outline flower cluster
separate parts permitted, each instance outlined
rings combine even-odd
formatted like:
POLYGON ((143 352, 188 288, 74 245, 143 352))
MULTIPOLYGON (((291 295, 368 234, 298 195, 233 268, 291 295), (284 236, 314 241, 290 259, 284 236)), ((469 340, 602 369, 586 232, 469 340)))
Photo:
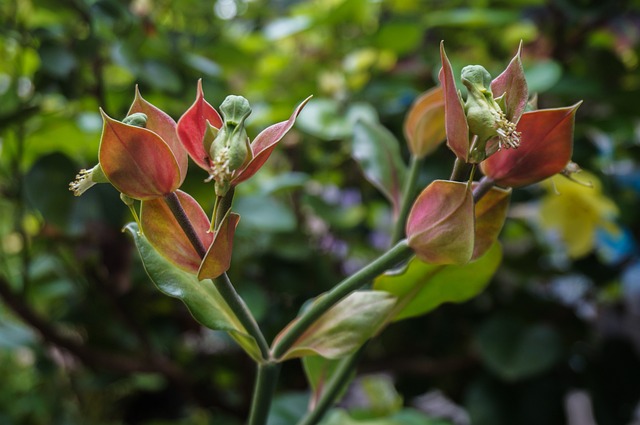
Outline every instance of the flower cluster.
POLYGON ((505 70, 493 80, 483 66, 473 65, 464 67, 461 72, 461 81, 468 91, 465 101, 456 87, 452 66, 441 43, 442 67, 439 74, 443 96, 444 122, 447 144, 456 156, 458 164, 467 164, 474 169, 477 165, 485 176, 482 185, 474 194, 475 183, 454 181, 434 181, 420 194, 408 216, 406 231, 410 245, 422 260, 439 264, 464 263, 481 255, 496 239, 506 217, 510 189, 535 183, 557 174, 565 174, 571 170, 574 118, 579 104, 564 108, 532 110, 521 60, 521 46, 505 70))
POLYGON ((121 197, 131 210, 145 236, 158 252, 182 269, 198 275, 200 279, 217 277, 229 268, 233 238, 239 217, 228 208, 218 209, 211 222, 196 200, 179 190, 186 177, 189 157, 210 175, 209 181, 213 180, 216 199, 232 196, 232 188, 254 175, 264 164, 277 144, 292 127, 296 118, 308 99, 299 105, 288 120, 269 126, 251 142, 245 129, 245 121, 251 112, 249 101, 239 96, 228 96, 221 105, 222 117, 206 100, 199 80, 195 102, 176 123, 170 116, 142 98, 138 90, 126 117, 121 121, 111 118, 102 109, 103 127, 99 150, 99 163, 89 170, 81 170, 69 187, 77 197, 97 183, 110 183, 121 193, 121 197), (187 235, 172 209, 177 204, 196 235, 187 235), (139 220, 134 207, 134 200, 141 201, 139 220), (204 253, 197 252, 198 240, 204 249, 204 253))

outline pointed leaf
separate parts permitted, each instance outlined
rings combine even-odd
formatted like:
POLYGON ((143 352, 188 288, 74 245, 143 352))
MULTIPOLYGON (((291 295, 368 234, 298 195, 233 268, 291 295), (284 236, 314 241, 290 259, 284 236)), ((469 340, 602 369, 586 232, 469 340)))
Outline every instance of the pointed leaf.
POLYGON ((201 264, 198 274, 198 279, 215 279, 221 275, 229 269, 231 260, 233 245, 233 240, 236 228, 240 218, 238 214, 232 213, 228 213, 220 225, 216 232, 212 243, 208 250, 206 255, 201 264))
POLYGON ((218 113, 204 98, 202 87, 202 81, 198 80, 196 99, 192 105, 182 116, 178 121, 177 126, 177 133, 181 142, 195 163, 209 173, 211 167, 208 159, 209 153, 205 151, 203 144, 203 139, 207 126, 207 120, 214 127, 219 129, 222 125, 222 119, 218 113))
POLYGON ((442 87, 435 87, 425 92, 415 100, 409 111, 404 123, 404 134, 411 152, 415 156, 421 158, 432 152, 446 139, 445 122, 444 93, 442 87))
POLYGON ((400 275, 382 275, 374 280, 374 289, 386 291, 396 296, 398 300, 390 316, 395 321, 422 315, 447 302, 463 302, 476 296, 487 286, 500 263, 502 256, 501 247, 497 242, 481 257, 474 261, 463 265, 436 265, 423 263, 418 259, 411 260, 405 272, 400 275))
POLYGON ((406 171, 406 166, 402 160, 400 150, 400 145, 396 138, 385 128, 379 124, 361 120, 356 123, 354 129, 352 155, 360 166, 366 178, 387 197, 392 204, 395 212, 399 210, 406 171))
MULTIPOLYGON (((153 247, 164 257, 176 266, 195 275, 200 267, 201 259, 167 205, 163 198, 141 202, 141 223, 144 234, 153 247)), ((197 201, 185 192, 177 191, 176 193, 183 208, 204 246, 209 247, 213 240, 213 233, 209 233, 210 223, 207 216, 197 201)))
POLYGON ((181 185, 187 173, 188 163, 188 157, 187 152, 181 143, 177 135, 175 121, 167 114, 144 99, 136 86, 136 91, 134 100, 127 114, 128 115, 139 112, 144 113, 147 117, 147 121, 146 128, 156 133, 165 141, 172 151, 180 169, 181 178, 180 183, 181 185))
POLYGON ((440 50, 442 65, 439 75, 439 80, 442 86, 444 94, 445 112, 445 123, 447 140, 447 144, 457 157, 467 162, 470 147, 469 134, 469 130, 463 106, 455 84, 455 80, 450 62, 446 54, 443 41, 441 43, 440 50))
POLYGON ((431 183, 417 198, 409 214, 406 227, 406 231, 409 245, 421 260, 429 263, 438 264, 466 263, 470 260, 473 252, 474 236, 473 196, 466 183, 440 180, 436 180, 431 183))
POLYGON ((183 301, 195 319, 201 324, 209 329, 227 331, 254 360, 261 361, 260 351, 254 339, 250 336, 214 286, 213 282, 209 280, 199 281, 196 276, 175 267, 157 252, 140 232, 136 224, 131 223, 125 227, 132 235, 147 273, 159 290, 165 294, 183 301))
MULTIPOLYGON (((342 357, 354 351, 370 338, 378 332, 395 303, 395 297, 385 292, 379 291, 356 291, 345 298, 320 317, 291 347, 282 357, 282 360, 287 359, 312 355, 319 355, 326 358, 335 359, 342 357)), ((274 343, 276 346, 278 340, 295 321, 288 325, 279 335, 274 343)))
POLYGON ((508 120, 516 124, 522 115, 527 105, 528 97, 528 88, 521 60, 522 43, 521 41, 518 51, 505 70, 491 82, 491 89, 495 99, 504 95, 505 113, 508 120))
POLYGON ((495 243, 504 224, 508 211, 511 189, 506 190, 500 188, 494 187, 475 204, 475 241, 472 259, 479 258, 495 243))
POLYGON ((265 163, 275 148, 277 144, 293 126, 298 115, 311 98, 311 95, 296 108, 288 120, 272 125, 261 132, 254 140, 251 144, 251 149, 254 156, 247 165, 234 179, 232 184, 236 185, 246 180, 255 174, 265 163))
POLYGON ((109 117, 101 109, 104 125, 99 150, 99 159, 103 172, 116 189, 134 199, 145 200, 157 198, 174 191, 178 188, 181 182, 181 178, 179 166, 169 146, 155 132, 142 128, 128 125, 109 117))
POLYGON ((521 143, 517 149, 505 149, 494 154, 481 164, 481 168, 484 174, 494 180, 498 185, 508 187, 520 187, 538 182, 562 171, 571 158, 573 143, 573 134, 575 115, 580 103, 570 107, 540 110, 524 113, 518 124, 517 130, 521 132, 521 143))

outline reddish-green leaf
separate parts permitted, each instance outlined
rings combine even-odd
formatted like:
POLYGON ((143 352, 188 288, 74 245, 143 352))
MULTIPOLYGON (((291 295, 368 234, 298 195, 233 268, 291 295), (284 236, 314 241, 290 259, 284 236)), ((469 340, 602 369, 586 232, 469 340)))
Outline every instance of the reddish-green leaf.
POLYGON ((218 113, 204 98, 202 87, 202 81, 198 80, 196 99, 192 105, 182 116, 178 121, 177 126, 177 133, 181 142, 195 163, 208 172, 210 171, 210 164, 208 159, 209 153, 205 151, 203 144, 203 138, 207 127, 206 125, 207 121, 214 127, 219 129, 222 125, 222 119, 218 113))
MULTIPOLYGON (((182 229, 164 200, 160 198, 142 202, 141 209, 141 221, 142 229, 147 239, 158 252, 176 266, 195 275, 200 267, 201 259, 182 229)), ((213 240, 213 234, 208 232, 210 225, 209 219, 196 200, 186 193, 178 190, 176 193, 185 212, 202 243, 205 247, 209 247, 213 240)))
POLYGON ((504 224, 507 215, 511 191, 511 189, 506 190, 500 188, 494 187, 475 204, 475 237, 474 250, 472 260, 481 256, 495 243, 504 224))
POLYGON ((517 123, 522 115, 526 107, 528 99, 528 88, 521 60, 522 43, 521 42, 518 51, 505 70, 491 82, 491 89, 495 99, 504 95, 505 115, 509 121, 517 123))
POLYGON ((179 187, 182 180, 179 166, 169 145, 156 133, 146 129, 125 124, 109 117, 101 109, 104 125, 99 150, 99 160, 104 173, 116 189, 128 196, 135 199, 146 200, 157 198, 174 191, 179 187))
MULTIPOLYGON (((281 360, 312 355, 319 355, 326 358, 334 359, 342 357, 354 351, 370 338, 378 332, 395 303, 396 298, 388 293, 381 291, 356 291, 345 298, 316 320, 282 357, 281 360)), ((274 345, 277 345, 278 340, 295 321, 286 327, 275 340, 274 345)))
POLYGON ((455 80, 450 62, 446 54, 443 41, 441 43, 440 50, 442 65, 439 75, 439 79, 443 88, 444 93, 445 113, 445 123, 447 139, 447 144, 451 150, 455 153, 458 158, 467 161, 469 152, 469 130, 463 106, 455 84, 455 80))
POLYGON ((272 125, 261 132, 254 140, 251 144, 253 158, 241 172, 237 176, 232 183, 236 185, 246 180, 255 174, 265 163, 275 148, 277 144, 293 126, 298 115, 311 98, 311 95, 301 103, 294 111, 288 120, 272 125))
POLYGON ((421 158, 432 152, 446 139, 445 120, 444 93, 442 87, 435 87, 425 92, 415 100, 409 111, 404 123, 404 134, 411 152, 415 156, 421 158))
POLYGON ((156 133, 165 141, 172 151, 180 169, 181 178, 180 183, 181 185, 187 173, 188 163, 188 155, 177 135, 175 121, 167 114, 144 99, 136 86, 136 91, 134 100, 129 110, 127 115, 140 112, 145 114, 147 118, 146 128, 156 133))
POLYGON ((433 264, 460 264, 468 262, 472 257, 474 242, 474 218, 472 193, 465 183, 440 180, 436 180, 423 190, 416 200, 409 214, 406 227, 409 245, 421 260, 433 264))
POLYGON ((498 185, 508 187, 517 187, 524 186, 538 182, 562 171, 572 157, 573 134, 575 114, 580 103, 570 107, 540 110, 524 113, 518 124, 517 130, 521 132, 521 145, 516 149, 505 149, 494 154, 481 164, 481 168, 484 174, 493 179, 498 185))
POLYGON ((235 232, 240 216, 234 213, 228 213, 223 220, 215 234, 211 246, 210 246, 198 272, 198 278, 202 280, 208 278, 213 279, 218 277, 229 269, 231 260, 233 244, 233 240, 235 232))

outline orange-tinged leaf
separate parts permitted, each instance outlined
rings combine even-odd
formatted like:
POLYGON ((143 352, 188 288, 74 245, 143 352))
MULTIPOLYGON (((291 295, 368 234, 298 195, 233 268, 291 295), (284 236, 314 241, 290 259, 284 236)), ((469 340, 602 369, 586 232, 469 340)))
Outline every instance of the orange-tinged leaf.
POLYGON ((231 184, 236 185, 246 180, 255 174, 265 163, 275 148, 277 144, 293 126, 298 115, 311 98, 310 95, 296 108, 288 120, 273 125, 263 130, 254 140, 251 145, 253 157, 247 165, 237 176, 231 184))
MULTIPOLYGON (((141 202, 141 221, 142 229, 147 239, 156 250, 165 258, 178 267, 195 275, 200 267, 201 259, 175 218, 171 211, 162 198, 141 202)), ((196 200, 186 193, 181 191, 176 191, 179 201, 202 243, 206 248, 211 245, 214 235, 208 232, 210 225, 208 217, 196 200)))
POLYGON ((213 241, 207 252, 198 272, 198 278, 201 280, 209 278, 214 279, 221 275, 229 269, 231 260, 233 244, 233 240, 235 232, 240 216, 234 213, 228 213, 223 220, 215 234, 213 241))
POLYGON ((535 183, 552 176, 563 170, 571 158, 572 152, 575 114, 580 103, 570 107, 539 110, 523 114, 516 129, 521 132, 521 143, 517 149, 505 149, 494 154, 481 164, 481 168, 484 174, 494 180, 498 185, 506 187, 520 187, 535 183))
POLYGON ((408 216, 406 231, 409 246, 414 250, 418 258, 425 262, 433 264, 463 264, 469 261, 472 257, 474 242, 474 218, 472 194, 466 183, 440 180, 435 180, 417 198, 408 216))
POLYGON ((177 133, 181 142, 195 163, 208 172, 210 171, 210 164, 208 159, 209 153, 205 151, 203 144, 203 139, 207 126, 207 120, 214 127, 219 129, 222 125, 222 119, 218 113, 204 98, 202 87, 202 81, 198 80, 196 99, 192 105, 182 116, 178 121, 177 126, 177 133))
POLYGON ((444 93, 445 111, 445 121, 447 140, 447 144, 451 150, 455 153, 458 158, 463 159, 466 163, 469 153, 469 130, 463 106, 460 99, 456 86, 452 68, 444 48, 444 43, 441 41, 440 50, 442 65, 439 75, 439 79, 443 88, 444 93))
POLYGON ((154 132, 144 128, 128 125, 109 117, 101 109, 104 125, 99 150, 99 159, 102 169, 112 185, 121 192, 132 198, 142 200, 154 199, 175 191, 181 184, 180 168, 170 148, 160 136, 154 132))
POLYGON ((404 123, 404 134, 410 150, 413 155, 421 158, 432 152, 446 139, 445 122, 444 92, 442 87, 435 87, 425 92, 415 100, 409 111, 404 123))
POLYGON ((137 112, 144 113, 147 117, 147 123, 145 128, 154 132, 160 136, 169 146, 173 153, 179 166, 181 176, 180 185, 184 180, 187 174, 188 162, 188 155, 177 135, 175 121, 167 114, 144 99, 136 86, 136 91, 134 100, 127 114, 127 116, 137 112))
POLYGON ((483 255, 496 241, 503 226, 507 215, 511 193, 511 189, 506 190, 500 188, 494 187, 481 198, 475 205, 475 240, 472 260, 476 259, 483 255))

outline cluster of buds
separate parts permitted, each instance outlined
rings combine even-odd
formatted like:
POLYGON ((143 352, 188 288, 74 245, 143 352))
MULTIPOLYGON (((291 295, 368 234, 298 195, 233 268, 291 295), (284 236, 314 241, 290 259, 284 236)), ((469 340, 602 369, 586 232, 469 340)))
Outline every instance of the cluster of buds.
POLYGON ((69 187, 77 197, 97 183, 111 183, 121 194, 121 199, 129 207, 141 230, 157 251, 181 269, 198 275, 200 279, 217 277, 229 268, 233 237, 240 216, 227 209, 210 221, 196 200, 179 189, 186 177, 189 156, 210 175, 208 181, 213 180, 216 200, 233 194, 232 188, 253 175, 262 167, 277 144, 292 127, 297 116, 308 100, 301 103, 288 120, 267 127, 251 142, 245 127, 245 122, 251 111, 248 101, 241 96, 228 96, 221 105, 222 117, 204 98, 201 82, 198 82, 196 101, 176 123, 169 115, 143 99, 138 90, 126 117, 121 121, 112 118, 102 111, 103 125, 98 157, 100 163, 88 170, 81 170, 69 187), (171 198, 180 205, 195 234, 205 252, 198 252, 171 210, 171 198), (140 201, 140 219, 135 208, 135 200, 140 201))
MULTIPOLYGON (((454 152, 459 163, 480 168, 484 175, 484 187, 474 195, 474 187, 478 183, 435 180, 420 194, 408 216, 406 231, 409 243, 421 260, 435 264, 465 263, 483 254, 497 238, 505 219, 511 189, 539 182, 556 174, 568 174, 577 167, 571 162, 574 120, 579 103, 570 107, 528 111, 528 90, 521 61, 521 47, 503 72, 493 80, 486 69, 478 65, 465 66, 461 72, 461 80, 468 93, 465 101, 456 87, 452 66, 441 43, 442 68, 439 74, 443 101, 441 105, 432 101, 430 110, 418 101, 415 107, 429 112, 431 117, 438 116, 432 110, 441 107, 444 111, 444 125, 448 147, 454 152)), ((407 121, 414 123, 420 121, 410 113, 407 121)))

